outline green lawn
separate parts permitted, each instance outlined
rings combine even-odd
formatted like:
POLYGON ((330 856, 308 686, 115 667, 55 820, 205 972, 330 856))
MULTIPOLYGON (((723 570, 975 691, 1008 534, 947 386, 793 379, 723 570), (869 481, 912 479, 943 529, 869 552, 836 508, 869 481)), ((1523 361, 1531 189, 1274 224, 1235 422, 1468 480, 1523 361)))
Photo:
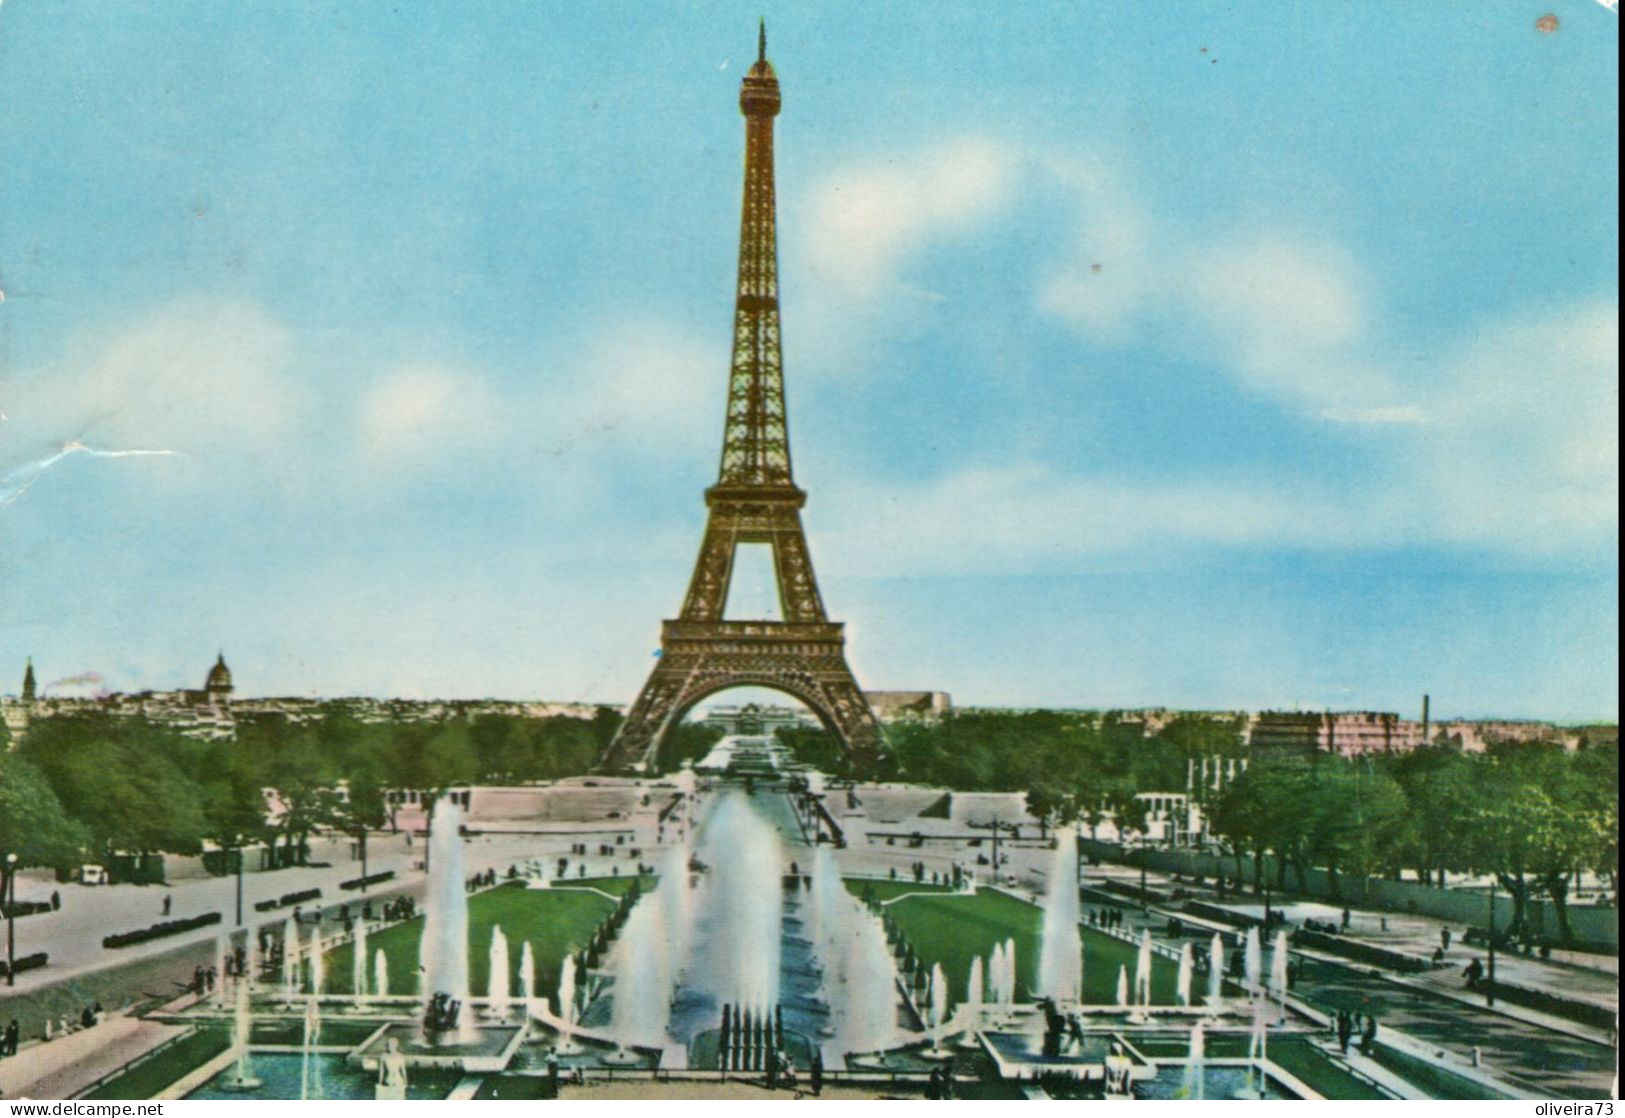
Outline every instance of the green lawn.
MULTIPOLYGON (((469 897, 469 975, 471 991, 478 997, 488 990, 490 945, 493 927, 500 925, 509 942, 510 988, 516 991, 523 943, 530 942, 535 956, 539 992, 549 997, 555 992, 562 959, 584 947, 600 923, 614 910, 615 903, 597 892, 571 887, 530 890, 519 884, 505 885, 469 897)), ((382 949, 388 959, 391 994, 416 993, 419 943, 424 923, 420 917, 369 936, 367 947, 369 957, 382 949)), ((348 943, 326 954, 327 991, 335 993, 350 993, 353 951, 348 943)), ((626 889, 635 878, 624 878, 626 889)))
POLYGON ((227 1050, 230 1044, 229 1032, 222 1028, 204 1028, 160 1050, 138 1063, 133 1065, 83 1097, 92 1100, 149 1100, 187 1074, 227 1050))
POLYGON ((644 891, 654 887, 658 880, 656 875, 627 875, 576 879, 560 879, 554 884, 560 888, 594 888, 618 897, 629 891, 634 882, 641 881, 644 891))
POLYGON ((856 896, 862 897, 867 889, 881 903, 907 894, 924 892, 933 893, 944 893, 953 891, 950 886, 934 885, 928 882, 920 883, 900 879, 895 881, 863 878, 846 878, 844 883, 849 892, 856 896))
MULTIPOLYGON (((971 960, 980 955, 985 960, 997 943, 1013 938, 1016 945, 1018 995, 1024 1000, 1036 984, 1042 921, 1041 909, 1002 891, 985 888, 974 894, 948 893, 938 896, 908 897, 885 907, 926 967, 940 962, 951 987, 951 1000, 957 1003, 965 998, 971 960)), ((1080 930, 1084 946, 1084 994, 1086 1004, 1115 1005, 1119 967, 1126 967, 1132 982, 1138 947, 1085 927, 1080 930)), ((1176 1001, 1177 967, 1173 961, 1154 955, 1152 971, 1152 1003, 1172 1004, 1176 1001)))
POLYGON ((1271 1040, 1268 1047, 1268 1058, 1328 1099, 1341 1100, 1375 1100, 1389 1098, 1366 1080, 1356 1077, 1333 1063, 1307 1039, 1300 1037, 1271 1040))

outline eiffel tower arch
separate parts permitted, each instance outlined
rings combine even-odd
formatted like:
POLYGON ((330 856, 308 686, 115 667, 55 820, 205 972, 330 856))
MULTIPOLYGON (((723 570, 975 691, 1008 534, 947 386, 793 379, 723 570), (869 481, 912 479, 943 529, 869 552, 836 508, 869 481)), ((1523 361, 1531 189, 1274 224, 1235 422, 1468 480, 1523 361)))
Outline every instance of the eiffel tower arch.
POLYGON ((739 268, 723 451, 717 483, 706 491, 707 526, 679 618, 664 621, 660 658, 599 765, 601 769, 650 768, 666 732, 703 698, 727 688, 755 685, 780 690, 802 701, 856 756, 871 757, 882 748, 879 725, 847 662, 843 624, 829 620, 819 593, 800 513, 807 496, 793 481, 785 410, 778 296, 772 123, 782 104, 776 75, 765 57, 765 29, 759 39, 759 57, 742 81, 740 103, 747 131, 739 268), (782 621, 732 621, 723 619, 739 546, 754 544, 771 548, 782 621))

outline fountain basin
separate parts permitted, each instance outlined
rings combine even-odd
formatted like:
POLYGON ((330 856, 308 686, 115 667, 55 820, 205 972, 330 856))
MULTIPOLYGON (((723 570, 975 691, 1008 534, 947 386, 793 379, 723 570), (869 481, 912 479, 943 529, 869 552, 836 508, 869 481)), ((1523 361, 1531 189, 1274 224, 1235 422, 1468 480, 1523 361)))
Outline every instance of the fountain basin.
POLYGON ((982 1035, 1000 1073, 1006 1079, 1024 1080, 1059 1071, 1080 1077, 1103 1079, 1107 1058, 1114 1044, 1119 1044, 1131 1063, 1130 1079, 1136 1081, 1153 1079, 1157 1073, 1157 1065, 1146 1058, 1120 1034, 1108 1032, 1085 1032, 1081 1042, 1067 1037, 1053 1055, 1044 1053, 1042 1036, 1028 1033, 986 1032, 982 1035))
POLYGON ((397 1022, 385 1025, 350 1053, 348 1062, 374 1072, 389 1040, 394 1039, 409 1068, 420 1067, 456 1069, 466 1072, 499 1072, 506 1068, 523 1040, 524 1030, 521 1026, 479 1025, 469 1027, 467 1039, 430 1044, 421 1037, 416 1023, 397 1022))

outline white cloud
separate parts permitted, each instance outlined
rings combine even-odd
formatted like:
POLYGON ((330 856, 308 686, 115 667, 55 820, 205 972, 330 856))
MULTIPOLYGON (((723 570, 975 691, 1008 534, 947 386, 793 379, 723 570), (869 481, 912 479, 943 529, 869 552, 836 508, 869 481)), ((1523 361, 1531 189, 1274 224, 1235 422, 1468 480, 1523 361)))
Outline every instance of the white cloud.
POLYGON ((624 320, 603 326, 599 335, 584 345, 580 357, 570 362, 569 384, 548 402, 555 437, 571 445, 598 446, 611 444, 636 453, 692 448, 707 436, 719 434, 729 358, 725 336, 707 345, 669 322, 624 320))
POLYGON ((968 236, 1009 208, 1019 168, 1019 153, 997 141, 978 137, 963 137, 906 155, 840 169, 815 182, 806 200, 806 215, 795 222, 797 239, 786 262, 798 268, 787 290, 791 313, 786 343, 796 370, 816 373, 844 373, 864 363, 867 345, 877 336, 904 337, 940 312, 942 296, 909 275, 912 264, 931 247, 968 236))
POLYGON ((483 380, 470 372, 428 365, 415 365, 397 369, 373 384, 359 403, 358 414, 363 444, 369 455, 393 465, 406 461, 426 462, 446 453, 461 453, 499 443, 506 434, 506 423, 500 406, 483 380))
POLYGON ((1588 551, 1600 545, 1612 548, 1617 531, 1618 489, 1618 368, 1619 332, 1617 299, 1606 298, 1485 328, 1445 360, 1443 378, 1428 402, 1428 412, 1436 417, 1418 454, 1416 489, 1431 522, 1427 530, 1470 544, 1503 547, 1518 551, 1588 551))
POLYGON ((121 330, 79 339, 56 361, 0 380, 0 504, 20 499, 46 472, 66 468, 77 457, 127 460, 132 476, 151 477, 150 470, 162 467, 166 480, 201 480, 229 460, 250 459, 261 472, 298 470, 300 457, 276 454, 280 441, 306 418, 310 401, 297 378, 290 376, 295 347, 287 330, 255 304, 217 299, 186 299, 148 314, 121 330), (178 460, 185 468, 137 464, 137 460, 178 460))
POLYGON ((1063 189, 1073 205, 1071 254, 1066 264, 1039 278, 1037 302, 1041 310, 1069 322, 1103 344, 1121 344, 1131 339, 1135 325, 1162 299, 1167 299, 1165 279, 1172 272, 1163 257, 1167 249, 1143 201, 1107 159, 1094 156, 1079 159, 1049 158, 1038 164, 1043 175, 1063 189))
POLYGON ((1388 424, 1414 424, 1427 422, 1428 417, 1424 409, 1415 405, 1399 405, 1399 406, 1365 408, 1330 408, 1322 410, 1320 417, 1331 422, 1369 425, 1388 424))
POLYGON ((833 572, 849 575, 1000 573, 1061 569, 1093 557, 1196 545, 1245 546, 1291 542, 1314 547, 1345 546, 1353 542, 1351 521, 1318 494, 1240 481, 1198 480, 1150 484, 1127 477, 1068 475, 1038 464, 1024 463, 1002 468, 967 468, 921 482, 860 480, 845 483, 834 523, 820 533, 820 556, 827 555, 833 572))
POLYGON ((295 421, 308 401, 286 374, 293 351, 288 331, 253 304, 208 300, 187 300, 156 311, 114 336, 80 344, 57 362, 3 383, 5 421, 0 463, 11 466, 74 442, 145 449, 172 449, 203 457, 228 447, 258 451, 266 449, 295 421))
POLYGON ((982 137, 960 138, 906 158, 846 169, 815 184, 806 231, 807 257, 815 278, 844 299, 870 299, 898 285, 898 272, 910 256, 937 238, 962 233, 997 211, 1009 200, 1015 156, 1003 146, 982 137))

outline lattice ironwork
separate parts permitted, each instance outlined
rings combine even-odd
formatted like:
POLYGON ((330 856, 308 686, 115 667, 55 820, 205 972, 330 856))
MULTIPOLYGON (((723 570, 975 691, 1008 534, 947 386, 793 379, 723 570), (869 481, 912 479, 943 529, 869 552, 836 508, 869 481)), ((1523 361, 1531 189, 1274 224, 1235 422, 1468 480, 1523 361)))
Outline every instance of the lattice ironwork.
POLYGON ((778 295, 772 123, 781 106, 778 81, 766 58, 764 30, 757 60, 743 79, 739 103, 745 119, 746 151, 738 280, 724 442, 717 484, 707 490, 708 523, 680 617, 664 623, 660 658, 601 763, 602 768, 650 767, 665 732, 706 696, 729 687, 753 685, 780 689, 805 703, 854 752, 870 756, 881 748, 880 728, 845 658, 843 626, 828 620, 817 586, 800 514, 806 495, 793 482, 785 409, 778 295), (723 620, 737 549, 742 543, 771 545, 783 621, 736 622, 723 620))

